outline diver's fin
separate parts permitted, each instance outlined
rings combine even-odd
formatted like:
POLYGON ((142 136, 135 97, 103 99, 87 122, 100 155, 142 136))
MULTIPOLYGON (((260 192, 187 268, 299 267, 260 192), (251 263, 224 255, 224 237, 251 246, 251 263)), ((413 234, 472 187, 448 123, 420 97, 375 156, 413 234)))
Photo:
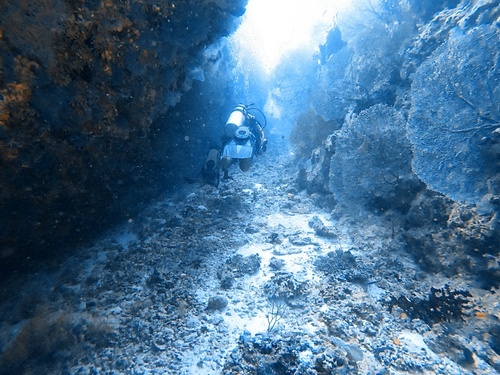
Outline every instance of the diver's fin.
POLYGON ((220 176, 219 164, 220 160, 220 152, 217 148, 213 148, 209 150, 205 162, 201 171, 201 176, 205 182, 218 188, 220 176))

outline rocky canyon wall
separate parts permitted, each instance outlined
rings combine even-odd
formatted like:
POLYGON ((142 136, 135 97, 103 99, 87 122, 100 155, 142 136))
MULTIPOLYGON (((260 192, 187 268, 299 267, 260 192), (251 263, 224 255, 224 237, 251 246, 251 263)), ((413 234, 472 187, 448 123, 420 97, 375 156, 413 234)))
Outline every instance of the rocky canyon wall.
POLYGON ((470 272, 487 279, 486 286, 500 285, 500 269, 494 260, 498 258, 500 195, 499 155, 500 151, 500 71, 498 64, 500 7, 496 1, 451 1, 440 3, 386 1, 378 8, 368 6, 347 21, 339 23, 334 31, 336 48, 323 46, 322 51, 332 51, 323 57, 315 88, 311 93, 310 108, 296 123, 294 133, 306 133, 312 141, 305 146, 295 141, 299 156, 305 152, 311 155, 298 174, 298 186, 321 196, 321 202, 333 208, 334 216, 354 215, 356 219, 375 214, 387 218, 389 223, 400 230, 408 250, 422 266, 432 270, 451 273, 470 272), (322 116, 325 125, 317 127, 316 116, 322 116), (326 137, 321 136, 327 126, 330 134, 326 137), (338 130, 330 124, 341 124, 338 130))
POLYGON ((180 133, 184 138, 184 128, 198 126, 179 119, 179 111, 173 109, 197 80, 204 80, 204 72, 217 66, 220 55, 216 42, 235 29, 246 5, 246 0, 121 1, 115 0, 5 0, 0 6, 0 256, 4 260, 14 254, 43 254, 58 251, 71 244, 91 237, 99 230, 113 222, 127 218, 140 208, 143 203, 176 182, 172 169, 179 166, 174 151, 180 133))

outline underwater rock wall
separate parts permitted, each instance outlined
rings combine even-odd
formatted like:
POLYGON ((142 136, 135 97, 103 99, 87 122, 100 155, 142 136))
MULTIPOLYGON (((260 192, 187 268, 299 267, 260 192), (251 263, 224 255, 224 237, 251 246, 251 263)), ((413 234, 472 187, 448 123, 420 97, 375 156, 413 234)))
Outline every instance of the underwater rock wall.
POLYGON ((171 109, 191 87, 194 80, 204 80, 203 71, 215 67, 220 56, 209 47, 235 29, 238 19, 245 11, 246 0, 192 0, 157 2, 148 1, 78 0, 5 0, 0 6, 0 220, 0 258, 6 258, 15 253, 38 254, 59 251, 62 247, 86 238, 91 233, 116 220, 122 219, 140 208, 140 204, 175 182, 169 179, 173 172, 167 169, 165 152, 159 152, 158 146, 168 149, 168 143, 176 129, 176 116, 171 109))
MULTIPOLYGON (((407 250, 425 268, 432 271, 450 273, 468 272, 478 275, 486 288, 500 285, 497 244, 500 237, 499 213, 500 199, 498 154, 500 149, 498 96, 499 84, 498 52, 500 45, 498 22, 500 7, 496 1, 448 2, 439 8, 433 3, 427 8, 421 3, 411 1, 404 4, 400 2, 385 2, 380 9, 371 9, 360 13, 357 20, 338 26, 345 44, 341 49, 324 58, 311 102, 314 112, 325 119, 325 123, 340 122, 343 127, 318 140, 312 153, 296 141, 297 155, 309 152, 311 157, 298 173, 297 185, 313 193, 323 193, 322 204, 334 208, 333 215, 352 215, 361 221, 363 215, 379 214, 393 223, 402 223, 407 250)), ((307 136, 315 140, 326 128, 310 127, 315 131, 307 136)), ((307 123, 297 121, 295 132, 305 131, 307 123)))
MULTIPOLYGON (((311 166, 300 173, 302 181, 315 181, 316 163, 324 164, 328 170, 321 172, 329 178, 320 184, 329 186, 328 191, 333 192, 337 189, 366 189, 366 199, 356 201, 363 206, 372 195, 365 186, 339 179, 338 174, 361 173, 360 167, 355 172, 349 163, 342 164, 339 156, 336 163, 329 163, 336 150, 350 149, 369 144, 370 140, 379 139, 376 144, 395 156, 401 150, 406 160, 386 173, 400 179, 406 174, 413 173, 429 187, 457 201, 464 200, 470 203, 480 203, 486 197, 491 205, 498 205, 498 164, 496 156, 498 149, 498 109, 495 105, 498 88, 498 69, 494 51, 499 44, 497 21, 500 11, 499 3, 488 1, 450 2, 442 5, 441 11, 431 4, 429 10, 414 2, 405 3, 389 2, 382 4, 380 9, 361 10, 354 20, 338 26, 345 43, 342 48, 326 58, 318 73, 318 81, 311 95, 312 116, 309 109, 303 113, 311 118, 316 114, 323 118, 325 125, 314 123, 308 136, 312 141, 305 146, 296 136, 294 140, 298 155, 311 154, 311 143, 329 152, 312 151, 311 166), (401 121, 383 120, 399 134, 399 139, 383 144, 388 139, 378 121, 386 117, 381 113, 373 114, 380 105, 391 107, 402 116, 401 121), (346 135, 356 121, 363 121, 363 131, 346 135), (367 28, 352 27, 357 21, 367 23, 367 28), (402 163, 412 171, 399 173, 402 163), (340 130, 332 129, 331 123, 343 124, 340 130), (402 145, 408 135, 411 149, 402 145), (449 87, 446 77, 454 81, 454 89, 449 87), (469 98, 479 94, 479 104, 469 98), (451 162, 454 154, 461 158, 455 163, 451 162), (473 60, 466 57, 467 53, 478 57, 473 60), (431 148, 442 154, 429 154, 431 148), (327 160, 318 159, 316 155, 323 155, 327 160), (429 14, 430 8, 435 12, 433 18, 429 14), (360 120, 367 117, 372 112, 372 119, 360 120), (322 136, 325 131, 330 132, 328 137, 322 136), (482 51, 479 57, 476 47, 482 51), (424 137, 425 148, 420 141, 424 137), (441 162, 435 165, 434 159, 441 162)), ((381 150, 374 147, 361 147, 360 152, 366 164, 379 163, 381 150)), ((314 121, 298 118, 294 132, 300 134, 314 121)), ((308 182, 307 188, 312 191, 319 188, 308 182)), ((414 196, 419 191, 412 188, 407 191, 414 196)), ((392 201, 397 206, 401 202, 392 201)), ((393 180, 387 177, 386 182, 393 180)))

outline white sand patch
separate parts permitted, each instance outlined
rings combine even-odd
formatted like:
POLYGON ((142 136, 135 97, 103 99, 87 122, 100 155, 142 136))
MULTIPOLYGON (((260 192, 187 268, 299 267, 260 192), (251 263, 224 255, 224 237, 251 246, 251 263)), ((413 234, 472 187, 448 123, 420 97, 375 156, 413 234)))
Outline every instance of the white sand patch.
POLYGON ((326 226, 333 226, 333 223, 323 214, 316 213, 314 214, 303 214, 285 215, 281 213, 273 213, 275 214, 270 214, 267 218, 268 225, 272 228, 281 227, 288 229, 295 229, 300 230, 306 233, 314 234, 314 230, 309 227, 309 221, 314 215, 321 219, 326 226))
POLYGON ((230 332, 234 335, 239 335, 245 330, 249 331, 253 335, 267 331, 268 326, 268 322, 265 311, 259 310, 258 311, 254 311, 252 315, 245 314, 231 313, 231 315, 227 314, 224 318, 225 323, 227 324, 230 332))
POLYGON ((266 259, 266 258, 270 259, 272 255, 272 254, 268 251, 272 249, 272 245, 270 244, 247 244, 240 248, 236 253, 246 257, 251 255, 258 254, 262 257, 260 258, 266 259))

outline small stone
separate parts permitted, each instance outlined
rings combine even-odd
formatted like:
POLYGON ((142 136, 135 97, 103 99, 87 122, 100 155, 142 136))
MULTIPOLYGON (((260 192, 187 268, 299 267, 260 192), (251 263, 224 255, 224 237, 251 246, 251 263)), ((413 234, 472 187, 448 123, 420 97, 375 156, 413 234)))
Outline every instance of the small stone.
POLYGON ((299 246, 303 246, 310 245, 312 241, 311 242, 311 238, 307 237, 295 236, 291 236, 289 237, 289 241, 292 245, 299 246))
POLYGON ((245 232, 250 234, 254 234, 259 232, 259 230, 256 226, 252 225, 250 225, 245 228, 245 232))
POLYGON ((316 235, 323 237, 332 238, 337 238, 337 234, 332 229, 325 226, 325 225, 319 217, 315 215, 309 220, 308 225, 313 229, 314 229, 316 235))
POLYGON ((279 234, 275 232, 274 232, 270 234, 269 233, 268 240, 266 240, 270 243, 275 244, 280 244, 284 241, 283 240, 279 234))
POLYGON ((191 316, 186 319, 186 326, 191 329, 196 329, 200 327, 201 326, 201 322, 195 317, 191 316))
POLYGON ((153 346, 156 350, 161 351, 165 351, 168 347, 167 345, 160 343, 155 340, 153 340, 153 346))
POLYGON ((270 259, 269 266, 272 270, 279 270, 283 268, 285 264, 285 262, 281 259, 275 258, 277 257, 273 257, 270 259))
POLYGON ((208 302, 207 309, 209 311, 222 310, 226 308, 228 304, 228 300, 226 297, 222 296, 218 295, 220 296, 214 296, 210 297, 208 302))
POLYGON ((285 255, 298 254, 302 252, 302 250, 300 247, 292 246, 285 246, 281 245, 283 246, 278 246, 274 248, 272 253, 275 255, 281 256, 285 255))
POLYGON ((222 273, 221 272, 220 280, 221 284, 221 288, 226 290, 231 288, 234 282, 234 276, 232 272, 227 271, 222 273))
POLYGON ((217 326, 224 322, 224 318, 221 315, 217 314, 210 320, 208 321, 215 326, 217 326))

